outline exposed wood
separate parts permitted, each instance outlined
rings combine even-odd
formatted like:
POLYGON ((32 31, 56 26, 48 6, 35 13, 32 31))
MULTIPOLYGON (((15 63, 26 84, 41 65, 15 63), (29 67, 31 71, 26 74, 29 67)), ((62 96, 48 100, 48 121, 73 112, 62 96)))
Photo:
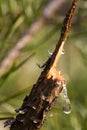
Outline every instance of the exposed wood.
MULTIPOLYGON (((61 33, 60 37, 53 54, 52 55, 48 60, 46 63, 45 67, 36 83, 37 84, 34 84, 32 89, 29 95, 25 97, 25 98, 22 105, 19 110, 16 110, 18 113, 13 123, 12 120, 9 122, 12 122, 10 130, 36 130, 41 128, 42 124, 43 124, 47 113, 53 106, 55 102, 63 88, 63 87, 66 83, 66 82, 62 75, 58 72, 57 65, 56 65, 58 61, 60 56, 63 49, 63 47, 67 37, 69 29, 70 29, 71 23, 72 18, 77 4, 77 0, 73 0, 73 2, 70 9, 69 10, 65 18, 61 32, 61 33)), ((4 124, 7 125, 8 125, 7 122, 4 124)))

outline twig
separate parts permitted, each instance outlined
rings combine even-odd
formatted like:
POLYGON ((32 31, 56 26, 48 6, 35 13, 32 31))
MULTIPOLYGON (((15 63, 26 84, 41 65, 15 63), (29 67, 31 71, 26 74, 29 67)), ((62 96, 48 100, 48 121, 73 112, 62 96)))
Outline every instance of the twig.
MULTIPOLYGON (((66 82, 62 75, 58 72, 57 65, 56 67, 57 61, 58 61, 60 56, 65 42, 67 37, 68 32, 70 28, 72 18, 77 4, 77 0, 73 0, 73 1, 72 5, 65 18, 61 32, 60 38, 57 44, 53 54, 48 60, 45 67, 35 85, 33 85, 33 87, 29 95, 25 97, 22 106, 18 109, 15 111, 19 113, 18 114, 15 119, 9 120, 8 119, 5 123, 5 126, 10 125, 12 125, 11 126, 10 130, 36 130, 41 128, 42 124, 43 124, 47 113, 53 106, 56 100, 56 99, 59 95, 63 88, 66 90, 66 82)), ((66 94, 66 91, 63 92, 66 94)))
POLYGON ((31 91, 29 96, 26 96, 21 107, 15 111, 18 112, 18 116, 17 114, 15 121, 14 119, 5 122, 5 126, 9 125, 10 123, 11 127, 10 130, 36 130, 41 128, 42 124, 43 124, 47 113, 52 107, 55 102, 56 99, 59 95, 63 88, 64 87, 66 87, 66 82, 64 78, 60 74, 56 66, 57 62, 58 61, 62 51, 64 44, 66 40, 67 36, 71 23, 72 18, 77 4, 77 0, 73 0, 73 1, 72 5, 65 18, 61 32, 60 38, 57 44, 53 54, 48 60, 45 68, 42 72, 40 76, 35 85, 33 85, 33 87, 31 91))
POLYGON ((48 3, 48 4, 44 9, 42 13, 42 17, 38 19, 38 20, 33 23, 32 24, 31 26, 25 35, 20 39, 19 40, 14 47, 10 50, 5 58, 0 65, 0 77, 6 73, 10 68, 13 64, 15 60, 16 60, 19 55, 21 51, 32 39, 37 32, 44 24, 46 19, 44 18, 48 18, 52 16, 53 13, 54 15, 54 13, 60 6, 62 4, 66 1, 64 0, 60 0, 62 1, 56 0, 52 0, 52 1, 48 3))
POLYGON ((54 52, 51 58, 50 68, 51 67, 52 67, 56 66, 57 62, 58 62, 59 58, 60 57, 63 50, 63 47, 67 38, 68 32, 70 28, 71 24, 71 22, 75 9, 77 2, 77 0, 74 0, 71 7, 66 15, 65 20, 64 18, 63 26, 61 30, 61 34, 59 40, 57 44, 54 52))

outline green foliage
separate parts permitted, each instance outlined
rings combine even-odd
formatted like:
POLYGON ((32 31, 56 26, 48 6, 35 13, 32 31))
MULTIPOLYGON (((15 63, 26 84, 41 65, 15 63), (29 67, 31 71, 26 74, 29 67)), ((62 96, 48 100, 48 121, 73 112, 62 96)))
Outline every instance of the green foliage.
MULTIPOLYGON (((54 130, 52 129, 59 130, 86 130, 87 128, 87 93, 86 95, 87 89, 87 43, 86 45, 87 37, 87 3, 85 0, 83 1, 79 1, 78 8, 75 15, 76 15, 75 20, 76 20, 72 26, 69 36, 65 45, 65 55, 62 56, 59 63, 58 64, 60 70, 62 70, 62 73, 67 81, 68 93, 72 106, 72 111, 69 115, 65 115, 62 111, 62 102, 58 100, 54 108, 48 115, 42 130, 54 130)), ((0 120, 5 119, 11 116, 11 117, 16 115, 15 110, 16 108, 20 107, 25 96, 25 95, 29 94, 30 91, 34 83, 35 83, 39 76, 41 71, 36 65, 36 63, 40 63, 42 64, 47 60, 48 56, 47 51, 49 50, 53 52, 54 49, 58 40, 62 23, 58 23, 58 25, 55 21, 53 24, 47 24, 42 28, 39 31, 30 43, 22 50, 21 54, 17 60, 6 74, 0 78, 0 120)), ((38 1, 32 0, 0 0, 0 64, 6 56, 8 52, 11 48, 15 46, 21 35, 23 35, 35 20, 39 19, 42 11, 48 1, 46 0, 36 0, 38 1)), ((61 18, 61 13, 56 15, 60 20, 61 18)), ((61 7, 61 11, 63 10, 61 7)))

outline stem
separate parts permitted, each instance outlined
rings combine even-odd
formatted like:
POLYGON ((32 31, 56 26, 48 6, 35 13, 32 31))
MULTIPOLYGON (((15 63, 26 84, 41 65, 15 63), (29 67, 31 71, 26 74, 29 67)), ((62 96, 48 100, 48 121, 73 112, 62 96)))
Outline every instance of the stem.
POLYGON ((61 31, 61 34, 58 42, 55 49, 50 61, 50 67, 52 67, 56 66, 59 59, 63 50, 64 45, 66 41, 67 37, 71 24, 72 18, 74 14, 75 9, 77 4, 77 0, 73 0, 73 2, 71 6, 71 7, 67 13, 65 18, 63 24, 61 31))
POLYGON ((53 55, 49 58, 45 68, 42 72, 39 78, 36 83, 37 84, 34 84, 32 89, 29 95, 25 97, 25 98, 21 107, 17 110, 18 114, 16 117, 16 119, 14 120, 7 121, 5 124, 5 126, 9 125, 9 124, 11 125, 10 130, 35 130, 40 129, 43 124, 47 113, 53 106, 56 100, 59 96, 59 95, 63 88, 63 84, 67 83, 66 82, 64 78, 60 75, 56 66, 57 63, 61 54, 65 42, 71 25, 71 21, 76 7, 77 1, 78 0, 73 0, 73 2, 70 9, 67 14, 63 23, 63 26, 61 32, 60 38, 56 46, 56 48, 54 51, 53 55), (9 123, 13 123, 11 124, 9 123))

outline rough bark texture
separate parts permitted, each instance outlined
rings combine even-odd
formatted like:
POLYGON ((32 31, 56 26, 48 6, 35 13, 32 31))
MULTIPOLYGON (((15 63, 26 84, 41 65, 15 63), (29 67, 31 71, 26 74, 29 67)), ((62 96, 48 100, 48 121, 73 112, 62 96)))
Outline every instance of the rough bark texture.
MULTIPOLYGON (((53 54, 52 55, 48 60, 46 63, 45 67, 36 83, 37 84, 34 84, 32 89, 29 95, 30 96, 26 96, 20 109, 16 110, 18 113, 15 120, 13 122, 12 120, 8 122, 8 124, 10 124, 9 122, 11 122, 12 123, 10 129, 11 130, 35 130, 40 129, 42 125, 44 122, 47 112, 52 108, 54 104, 56 99, 59 95, 62 90, 64 84, 66 84, 66 82, 62 75, 58 72, 58 70, 56 66, 56 64, 61 54, 64 44, 66 40, 67 36, 71 23, 72 17, 74 13, 77 2, 77 0, 73 0, 73 1, 72 5, 65 18, 61 32, 60 38, 57 44, 53 54)), ((6 121, 5 125, 7 125, 7 123, 6 121)))
POLYGON ((35 130, 40 128, 44 121, 47 111, 50 110, 53 105, 55 101, 62 89, 62 84, 66 82, 65 81, 58 73, 58 70, 55 68, 52 69, 48 72, 47 73, 43 71, 40 77, 37 82, 33 87, 32 91, 31 91, 30 95, 25 97, 22 107, 17 111, 21 114, 18 114, 15 121, 11 127, 11 130, 35 130))

